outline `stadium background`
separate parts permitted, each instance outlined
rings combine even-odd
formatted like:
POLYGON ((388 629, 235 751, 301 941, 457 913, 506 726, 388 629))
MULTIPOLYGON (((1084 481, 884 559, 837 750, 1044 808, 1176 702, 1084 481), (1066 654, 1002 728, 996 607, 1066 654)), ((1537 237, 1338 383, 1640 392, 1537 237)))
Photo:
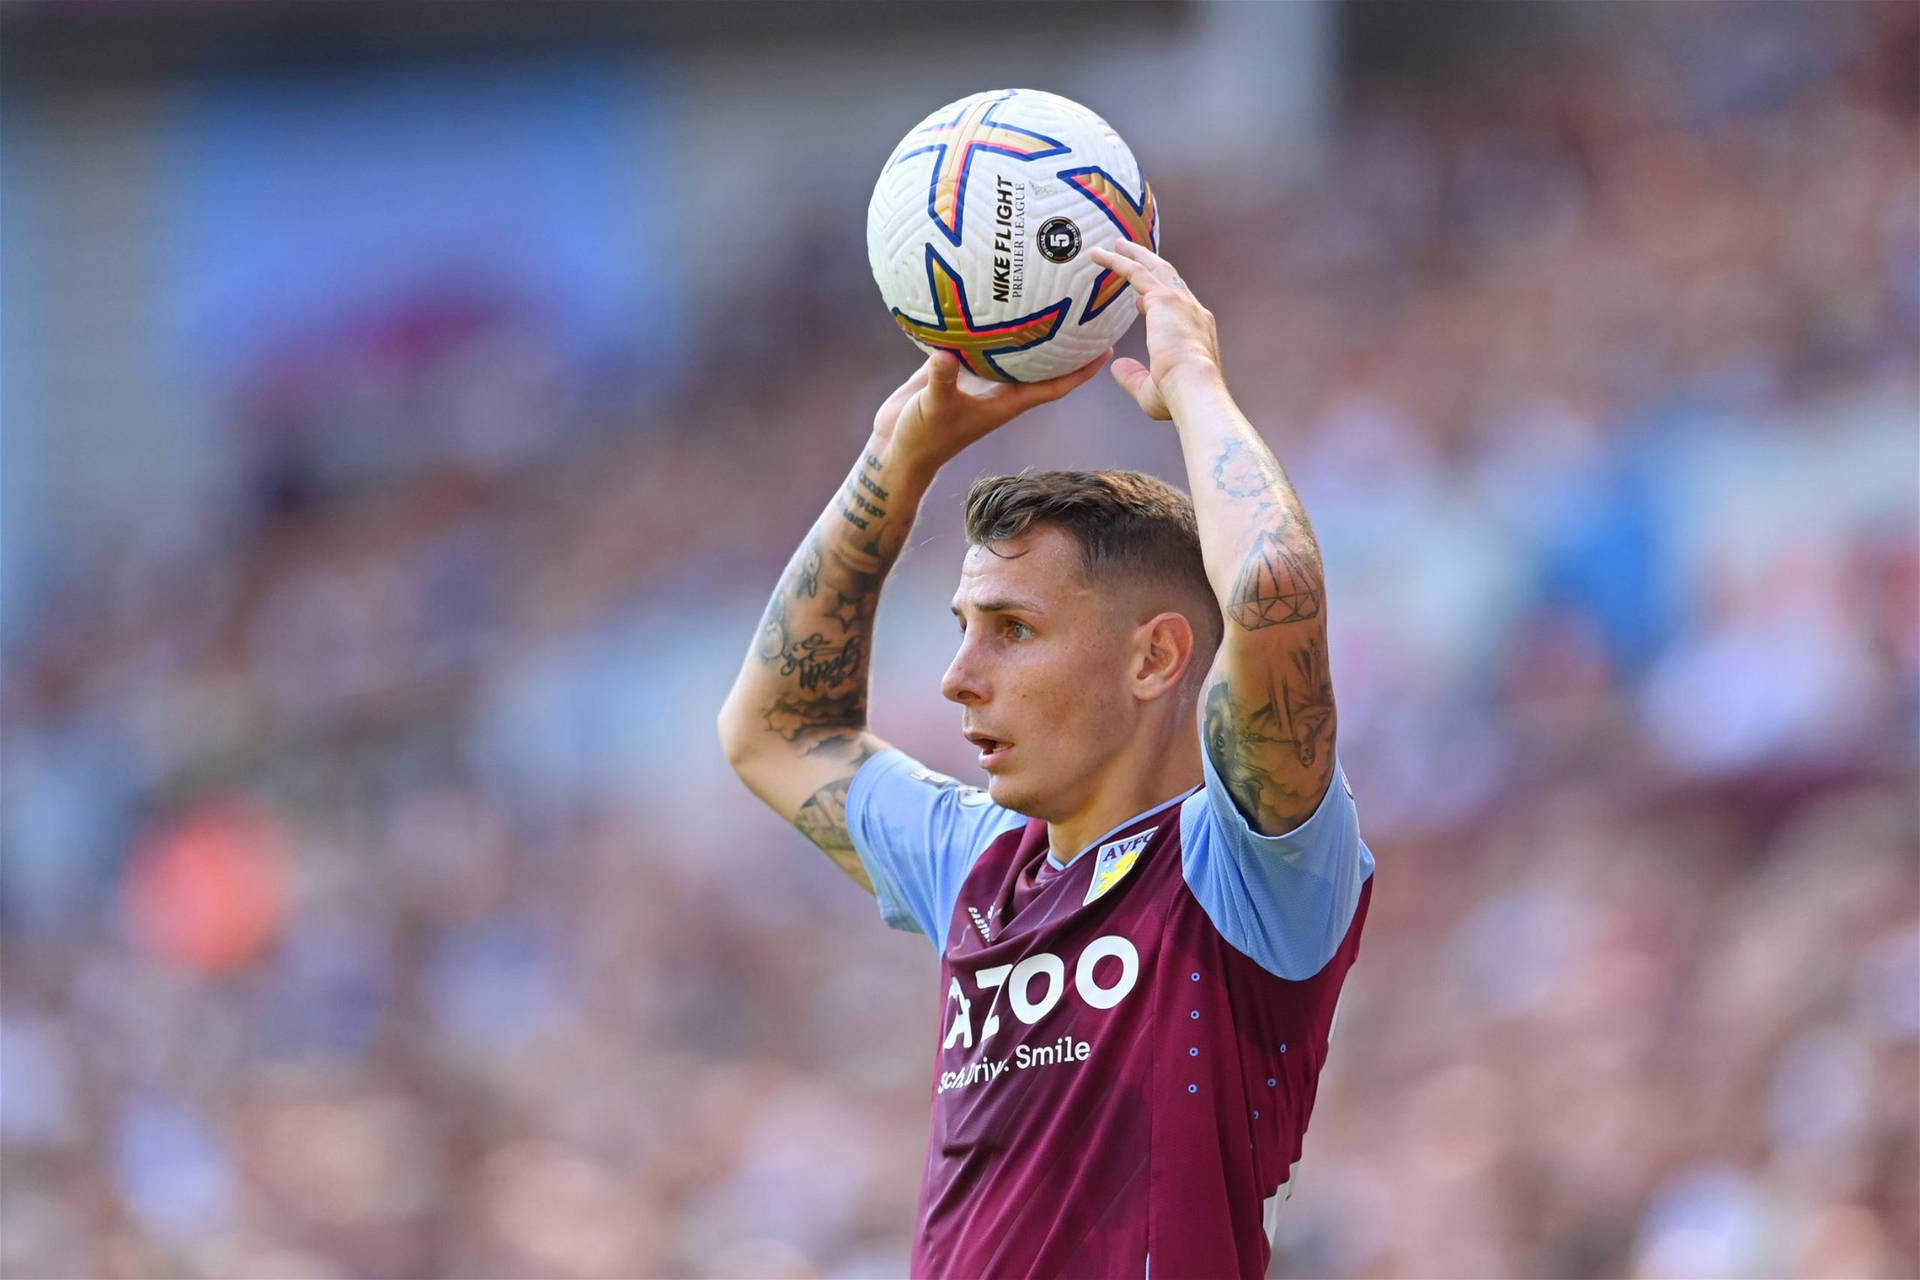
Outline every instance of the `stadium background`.
MULTIPOLYGON (((915 357, 888 323, 864 264, 863 207, 878 163, 908 123, 965 91, 1026 82, 1082 98, 1128 137, 1158 188, 1168 253, 1221 320, 1231 382, 1304 493, 1327 559, 1342 753, 1383 873, 1273 1270, 1295 1276, 1914 1275, 1920 1264, 1920 886, 1916 824, 1920 50, 1914 5, 1260 5, 1175 0, 1135 5, 11 5, 0 11, 3 771, 0 775, 0 1271, 12 1276, 881 1276, 902 1271, 925 1132, 935 964, 729 776, 711 724, 776 572, 915 357)), ((879 731, 941 768, 973 776, 936 681, 949 653, 959 494, 974 474, 1024 465, 1137 465, 1178 477, 1173 443, 1104 382, 975 448, 938 485, 884 607, 873 702, 879 731)))

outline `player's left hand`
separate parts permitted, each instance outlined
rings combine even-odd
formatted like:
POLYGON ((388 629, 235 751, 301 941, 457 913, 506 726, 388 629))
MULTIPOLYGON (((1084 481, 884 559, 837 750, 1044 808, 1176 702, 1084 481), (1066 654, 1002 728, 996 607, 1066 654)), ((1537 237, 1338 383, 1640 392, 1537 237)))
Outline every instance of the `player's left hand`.
POLYGON ((1092 260, 1123 278, 1133 289, 1145 324, 1150 366, 1130 358, 1116 359, 1111 366, 1113 377, 1152 419, 1171 420, 1170 405, 1180 387, 1222 383, 1217 334, 1213 315, 1202 306, 1170 263, 1143 245, 1122 240, 1111 249, 1096 246, 1089 251, 1092 260))

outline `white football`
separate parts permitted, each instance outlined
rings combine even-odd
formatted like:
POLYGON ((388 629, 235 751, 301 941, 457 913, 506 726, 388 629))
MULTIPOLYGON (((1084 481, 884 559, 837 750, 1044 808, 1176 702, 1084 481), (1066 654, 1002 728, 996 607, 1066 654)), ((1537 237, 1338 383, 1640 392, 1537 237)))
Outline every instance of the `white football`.
POLYGON ((1158 249, 1158 219, 1153 195, 1130 149, 1101 117, 1076 102, 1041 90, 1003 89, 974 94, 935 111, 906 135, 887 160, 873 192, 867 223, 869 260, 884 299, 899 327, 923 350, 950 349, 978 376, 1011 381, 1040 381, 1079 368, 1116 342, 1138 318, 1134 298, 1122 280, 1089 259, 1088 249, 1129 239, 1158 249))

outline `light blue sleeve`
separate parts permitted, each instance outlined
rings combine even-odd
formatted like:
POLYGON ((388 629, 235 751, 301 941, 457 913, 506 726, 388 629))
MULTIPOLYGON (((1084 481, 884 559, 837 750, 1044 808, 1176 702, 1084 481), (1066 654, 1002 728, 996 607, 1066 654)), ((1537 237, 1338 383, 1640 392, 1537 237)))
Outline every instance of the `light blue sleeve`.
POLYGON ((1189 887, 1224 938, 1271 973, 1298 982, 1319 973, 1338 950, 1354 915, 1362 886, 1374 870, 1374 857, 1361 839, 1354 796, 1336 759, 1333 779, 1315 813, 1292 831, 1268 837, 1253 830, 1224 786, 1207 751, 1202 750, 1206 786, 1182 804, 1181 825, 1184 874, 1189 887))
POLYGON ((883 919, 894 929, 922 932, 940 948, 964 878, 993 838, 1026 822, 1024 816, 994 804, 983 791, 925 768, 899 750, 889 748, 866 761, 853 778, 847 795, 847 825, 854 846, 873 883, 883 919))

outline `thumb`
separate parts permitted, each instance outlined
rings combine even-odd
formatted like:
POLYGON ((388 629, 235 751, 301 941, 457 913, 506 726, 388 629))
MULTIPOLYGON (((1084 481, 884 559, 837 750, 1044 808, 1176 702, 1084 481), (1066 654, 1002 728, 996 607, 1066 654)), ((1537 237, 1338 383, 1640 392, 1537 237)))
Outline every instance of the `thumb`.
POLYGON ((1132 358, 1123 358, 1113 362, 1111 369, 1114 379, 1151 419, 1170 420, 1171 415, 1147 367, 1132 358))
POLYGON ((955 393, 961 363, 958 357, 950 351, 940 350, 930 355, 927 366, 928 372, 928 387, 931 399, 937 402, 948 401, 955 393))

